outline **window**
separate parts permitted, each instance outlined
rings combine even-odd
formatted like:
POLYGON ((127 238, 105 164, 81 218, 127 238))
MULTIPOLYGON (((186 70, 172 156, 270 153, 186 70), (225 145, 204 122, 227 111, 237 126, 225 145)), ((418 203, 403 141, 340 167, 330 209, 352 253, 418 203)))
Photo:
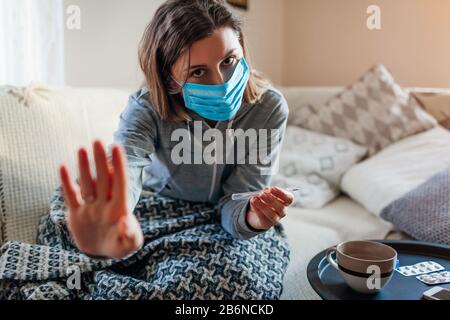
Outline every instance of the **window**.
POLYGON ((52 85, 64 85, 64 21, 63 0, 0 0, 0 85, 16 85, 20 86, 27 85, 32 81, 37 81, 52 85))

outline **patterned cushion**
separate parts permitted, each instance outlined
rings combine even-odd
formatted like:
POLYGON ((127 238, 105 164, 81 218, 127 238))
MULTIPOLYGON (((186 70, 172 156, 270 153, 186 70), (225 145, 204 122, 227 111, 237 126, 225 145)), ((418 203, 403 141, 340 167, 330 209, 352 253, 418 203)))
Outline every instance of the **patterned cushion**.
POLYGON ((435 119, 421 109, 417 101, 400 87, 386 68, 382 65, 376 65, 352 85, 326 103, 324 107, 319 108, 312 106, 300 109, 294 116, 292 124, 329 135, 350 139, 354 142, 367 147, 371 156, 388 145, 409 136, 431 128, 437 124, 435 119))
POLYGON ((449 168, 437 174, 427 181, 415 189, 386 207, 381 214, 382 218, 393 223, 397 228, 415 238, 422 241, 432 242, 450 245, 450 166, 449 168))
POLYGON ((287 129, 283 146, 280 157, 280 172, 272 180, 272 185, 276 185, 283 188, 292 187, 300 187, 301 191, 297 194, 294 206, 308 208, 319 208, 335 198, 339 193, 339 186, 341 178, 348 169, 364 157, 367 152, 366 148, 357 145, 346 139, 332 137, 310 131, 297 127, 289 126, 287 129))

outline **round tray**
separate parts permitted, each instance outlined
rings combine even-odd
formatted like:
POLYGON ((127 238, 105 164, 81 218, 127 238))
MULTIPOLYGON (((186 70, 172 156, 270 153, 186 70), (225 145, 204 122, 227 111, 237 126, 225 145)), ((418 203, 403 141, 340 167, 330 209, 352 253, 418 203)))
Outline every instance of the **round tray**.
MULTIPOLYGON (((395 271, 391 280, 379 293, 368 295, 359 293, 351 289, 344 281, 339 272, 329 264, 325 256, 326 249, 315 256, 308 265, 307 270, 308 281, 321 298, 327 300, 420 300, 424 292, 432 287, 421 282, 414 276, 406 277, 395 271)), ((419 262, 432 260, 442 265, 446 270, 450 270, 450 246, 432 244, 418 241, 392 241, 376 240, 376 241, 390 246, 397 250, 400 266, 408 265, 412 265, 419 262)), ((438 286, 450 289, 450 283, 445 284, 439 284, 438 286)))

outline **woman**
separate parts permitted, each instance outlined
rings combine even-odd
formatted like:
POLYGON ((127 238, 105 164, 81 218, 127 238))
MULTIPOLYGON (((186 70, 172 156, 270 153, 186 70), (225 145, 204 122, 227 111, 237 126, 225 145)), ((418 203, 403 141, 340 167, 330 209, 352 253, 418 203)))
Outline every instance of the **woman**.
POLYGON ((285 208, 293 202, 293 195, 277 187, 269 187, 270 175, 263 172, 269 166, 273 169, 280 150, 279 145, 272 145, 268 153, 268 162, 236 161, 239 155, 231 156, 235 163, 191 163, 174 161, 174 151, 180 140, 174 140, 174 132, 184 130, 188 135, 188 141, 199 147, 200 156, 208 144, 202 137, 208 129, 214 128, 228 140, 230 130, 277 130, 284 134, 288 113, 288 106, 282 95, 270 86, 265 79, 249 66, 244 36, 238 19, 221 0, 169 0, 160 7, 145 32, 139 50, 140 64, 146 78, 146 86, 131 96, 128 105, 121 115, 119 127, 115 134, 109 157, 100 141, 95 141, 93 145, 97 175, 96 180, 91 176, 86 149, 81 148, 78 154, 80 195, 72 183, 66 166, 61 166, 60 173, 65 200, 69 208, 68 226, 75 243, 80 250, 88 255, 122 258, 133 253, 143 245, 143 233, 133 213, 143 188, 151 190, 161 196, 215 205, 223 228, 235 239, 246 240, 258 236, 277 224, 285 215, 285 208), (262 193, 247 200, 233 201, 232 194, 263 189, 262 193))

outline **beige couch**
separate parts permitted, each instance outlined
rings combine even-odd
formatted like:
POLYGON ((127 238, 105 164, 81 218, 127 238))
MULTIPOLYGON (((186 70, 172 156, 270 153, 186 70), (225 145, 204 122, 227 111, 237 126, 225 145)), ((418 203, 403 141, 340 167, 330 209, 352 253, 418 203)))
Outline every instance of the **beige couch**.
MULTIPOLYGON (((26 90, 20 90, 16 88, 2 88, 3 93, 0 97, 0 126, 2 135, 0 137, 0 176, 4 179, 0 183, 3 187, 0 191, 2 197, 0 222, 2 225, 0 237, 4 241, 15 239, 34 243, 39 217, 47 212, 50 194, 58 183, 57 169, 59 164, 66 163, 75 174, 75 156, 77 148, 82 145, 89 147, 94 138, 100 138, 107 144, 112 142, 112 134, 117 126, 120 114, 127 102, 128 95, 133 91, 128 89, 73 89, 69 88, 51 89, 38 85, 26 90)), ((324 208, 317 210, 289 209, 287 217, 283 220, 291 250, 291 262, 285 278, 285 289, 281 299, 319 299, 306 280, 306 267, 310 259, 319 252, 339 242, 351 239, 382 239, 390 232, 391 226, 369 213, 359 204, 345 196, 342 196, 324 208)), ((304 87, 280 88, 286 96, 292 112, 296 112, 303 102, 321 103, 337 92, 340 88, 304 87)))

